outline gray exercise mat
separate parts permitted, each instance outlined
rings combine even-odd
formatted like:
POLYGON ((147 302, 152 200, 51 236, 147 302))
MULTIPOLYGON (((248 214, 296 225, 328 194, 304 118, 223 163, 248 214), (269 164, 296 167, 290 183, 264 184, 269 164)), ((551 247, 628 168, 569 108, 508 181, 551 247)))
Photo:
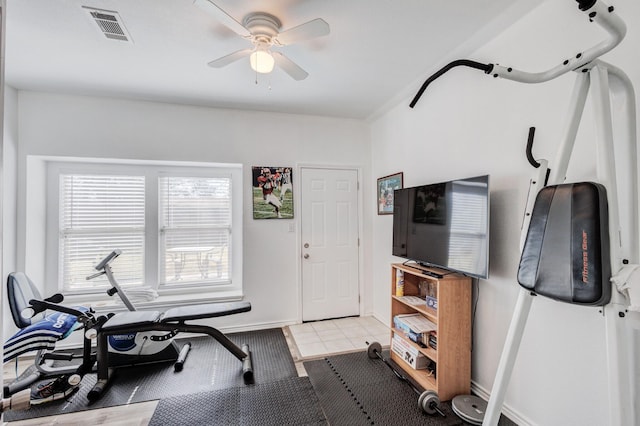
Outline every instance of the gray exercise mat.
POLYGON ((199 425, 252 426, 309 425, 328 425, 326 419, 309 379, 305 377, 297 377, 278 381, 228 389, 205 392, 161 400, 158 405, 150 422, 150 426, 183 425, 195 426, 199 425))
MULTIPOLYGON (((191 339, 182 339, 179 343, 191 341, 192 348, 182 372, 175 373, 172 365, 167 363, 116 369, 116 375, 111 386, 99 400, 90 405, 86 397, 97 379, 94 373, 85 375, 77 392, 65 400, 46 403, 24 411, 10 411, 3 413, 5 421, 10 421, 62 414, 90 409, 100 408, 166 398, 209 390, 246 386, 242 377, 242 363, 211 337, 199 337, 191 339)), ((255 383, 260 384, 297 376, 297 372, 282 330, 273 329, 231 334, 227 336, 239 346, 245 343, 249 345, 252 355, 255 383)))
MULTIPOLYGON (((369 358, 366 352, 358 352, 349 354, 332 356, 319 360, 305 362, 304 366, 330 424, 335 425, 447 425, 468 425, 452 411, 450 403, 446 402, 439 404, 446 417, 442 417, 436 414, 432 416, 425 413, 418 407, 418 395, 409 385, 398 378, 394 373, 382 360, 369 358)), ((503 417, 499 425, 515 425, 503 417)), ((389 356, 388 351, 384 351, 385 360, 389 356)))

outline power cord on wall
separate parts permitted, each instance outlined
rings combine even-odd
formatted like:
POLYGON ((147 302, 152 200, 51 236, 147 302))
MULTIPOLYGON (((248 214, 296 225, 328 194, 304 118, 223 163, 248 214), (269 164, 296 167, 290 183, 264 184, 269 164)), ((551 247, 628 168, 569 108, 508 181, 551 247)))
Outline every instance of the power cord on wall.
POLYGON ((471 329, 471 352, 473 352, 474 340, 474 331, 475 317, 477 309, 477 305, 479 298, 479 293, 480 289, 479 284, 479 279, 474 277, 472 282, 475 289, 476 296, 475 300, 473 304, 472 312, 471 329))

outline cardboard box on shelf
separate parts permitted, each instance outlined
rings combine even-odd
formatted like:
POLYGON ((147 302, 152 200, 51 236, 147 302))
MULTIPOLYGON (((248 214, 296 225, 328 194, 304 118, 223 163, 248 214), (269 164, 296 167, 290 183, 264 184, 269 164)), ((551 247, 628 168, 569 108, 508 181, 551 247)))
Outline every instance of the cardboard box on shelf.
POLYGON ((391 344, 391 350, 410 366, 414 369, 426 369, 429 363, 428 358, 422 354, 419 350, 403 339, 399 336, 394 334, 391 344))

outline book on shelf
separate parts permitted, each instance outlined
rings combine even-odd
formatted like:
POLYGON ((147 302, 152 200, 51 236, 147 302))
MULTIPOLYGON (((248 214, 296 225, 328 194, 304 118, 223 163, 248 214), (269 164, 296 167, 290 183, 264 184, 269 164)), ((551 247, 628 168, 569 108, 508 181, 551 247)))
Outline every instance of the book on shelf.
POLYGON ((432 332, 429 334, 428 341, 428 346, 432 347, 432 348, 437 350, 437 337, 436 332, 432 332))
POLYGON ((407 334, 410 332, 421 333, 427 333, 436 330, 437 328, 436 324, 419 314, 401 314, 395 316, 393 320, 395 327, 407 334))

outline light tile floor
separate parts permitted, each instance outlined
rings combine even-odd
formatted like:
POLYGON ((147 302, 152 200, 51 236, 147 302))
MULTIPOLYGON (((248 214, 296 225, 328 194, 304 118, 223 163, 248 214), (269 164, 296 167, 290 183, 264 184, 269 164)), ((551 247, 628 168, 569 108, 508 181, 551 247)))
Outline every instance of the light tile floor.
POLYGON ((377 341, 384 347, 389 347, 390 331, 388 327, 374 317, 367 316, 365 317, 352 317, 312 322, 288 326, 288 330, 293 344, 296 349, 298 360, 306 360, 321 357, 329 354, 344 353, 365 350, 371 342, 377 341))

